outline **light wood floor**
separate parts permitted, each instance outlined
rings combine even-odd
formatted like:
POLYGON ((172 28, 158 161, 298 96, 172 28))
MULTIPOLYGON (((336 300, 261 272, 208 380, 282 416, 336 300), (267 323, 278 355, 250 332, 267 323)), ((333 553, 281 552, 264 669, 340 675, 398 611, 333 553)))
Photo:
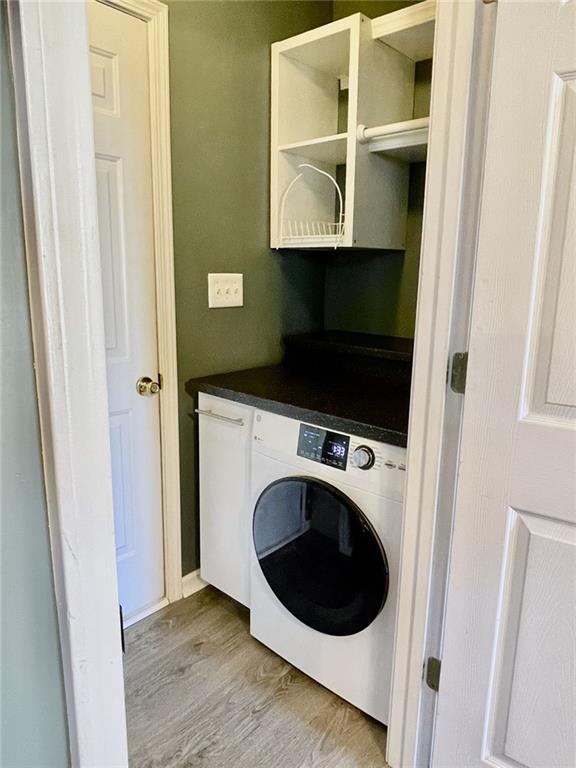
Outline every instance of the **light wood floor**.
POLYGON ((305 676, 249 635, 249 615, 246 609, 209 587, 191 597, 169 606, 127 630, 125 662, 126 697, 131 768, 176 768, 196 766, 208 768, 384 768, 386 729, 305 676))

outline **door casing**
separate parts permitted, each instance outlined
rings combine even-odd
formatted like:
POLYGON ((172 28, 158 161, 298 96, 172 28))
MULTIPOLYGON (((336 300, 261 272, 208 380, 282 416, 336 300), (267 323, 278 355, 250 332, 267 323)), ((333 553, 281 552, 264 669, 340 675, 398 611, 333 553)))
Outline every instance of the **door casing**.
MULTIPOLYGON (((10 4, 9 19, 17 98, 19 143, 42 437, 71 748, 72 764, 127 766, 126 728, 114 558, 114 541, 101 290, 97 233, 97 212, 86 14, 83 3, 52 5, 39 0, 19 0, 10 4), (98 520, 84 513, 97 505, 98 520)), ((430 137, 430 154, 439 153, 448 134, 456 159, 445 157, 442 175, 428 183, 419 300, 419 334, 426 317, 431 318, 426 336, 417 344, 409 444, 404 551, 402 607, 398 624, 404 640, 397 643, 388 754, 392 766, 415 765, 420 743, 429 740, 433 723, 418 716, 423 694, 421 674, 422 654, 431 623, 429 586, 432 573, 442 436, 445 429, 446 368, 453 325, 460 320, 453 298, 460 232, 454 218, 461 206, 462 146, 481 152, 480 142, 467 129, 475 120, 469 104, 470 68, 456 72, 447 65, 460 55, 471 58, 473 43, 481 33, 469 17, 474 4, 440 0, 436 34, 448 47, 435 63, 433 90, 436 105, 430 137), (422 436, 433 460, 424 462, 416 449, 422 436), (454 32, 467 23, 468 34, 462 39, 454 32), (452 116, 469 115, 463 124, 452 116)), ((152 115, 164 114, 153 123, 155 210, 160 218, 156 231, 158 253, 159 317, 169 317, 159 330, 165 402, 173 405, 161 418, 173 442, 163 446, 163 461, 175 471, 167 488, 172 500, 166 520, 174 521, 178 495, 177 395, 174 317, 166 303, 166 290, 173 287, 168 104, 167 7, 156 0, 105 0, 108 4, 142 18, 148 25, 152 62, 164 51, 163 64, 151 69, 152 115)), ((166 540, 170 549, 166 561, 180 560, 179 542, 172 529, 166 540)), ((173 595, 181 595, 181 575, 172 574, 173 595)))
POLYGON ((492 54, 497 4, 440 0, 437 4, 431 104, 431 120, 428 153, 409 428, 403 538, 390 723, 387 742, 387 760, 395 768, 429 765, 437 696, 424 682, 426 658, 440 654, 454 500, 459 451, 463 396, 452 391, 447 381, 453 353, 467 351, 481 191, 492 54))

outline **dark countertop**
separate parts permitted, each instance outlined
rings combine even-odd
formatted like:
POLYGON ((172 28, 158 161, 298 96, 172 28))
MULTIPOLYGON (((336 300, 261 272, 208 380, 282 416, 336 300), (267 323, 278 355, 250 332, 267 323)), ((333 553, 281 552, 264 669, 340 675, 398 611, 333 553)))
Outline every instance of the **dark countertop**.
POLYGON ((350 373, 334 371, 327 376, 316 372, 303 372, 284 365, 276 365, 188 380, 185 390, 194 397, 200 392, 228 399, 312 424, 393 445, 406 446, 410 395, 410 381, 354 375, 350 373))

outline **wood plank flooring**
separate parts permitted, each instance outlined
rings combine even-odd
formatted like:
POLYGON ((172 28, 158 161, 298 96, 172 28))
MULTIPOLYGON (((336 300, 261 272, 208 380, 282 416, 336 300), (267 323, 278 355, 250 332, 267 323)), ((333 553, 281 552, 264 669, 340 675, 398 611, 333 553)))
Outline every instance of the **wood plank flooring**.
POLYGON ((128 629, 126 635, 125 672, 130 768, 179 768, 201 766, 205 768, 385 768, 386 729, 308 678, 250 636, 248 611, 209 586, 190 598, 169 606, 128 629))

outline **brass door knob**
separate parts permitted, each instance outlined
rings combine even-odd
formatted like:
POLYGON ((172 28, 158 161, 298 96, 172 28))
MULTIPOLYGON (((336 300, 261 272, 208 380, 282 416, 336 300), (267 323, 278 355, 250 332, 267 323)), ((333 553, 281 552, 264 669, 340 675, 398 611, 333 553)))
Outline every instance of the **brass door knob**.
POLYGON ((149 376, 140 377, 136 383, 136 389, 139 395, 144 396, 149 396, 157 394, 160 390, 160 386, 158 382, 153 381, 149 376))

